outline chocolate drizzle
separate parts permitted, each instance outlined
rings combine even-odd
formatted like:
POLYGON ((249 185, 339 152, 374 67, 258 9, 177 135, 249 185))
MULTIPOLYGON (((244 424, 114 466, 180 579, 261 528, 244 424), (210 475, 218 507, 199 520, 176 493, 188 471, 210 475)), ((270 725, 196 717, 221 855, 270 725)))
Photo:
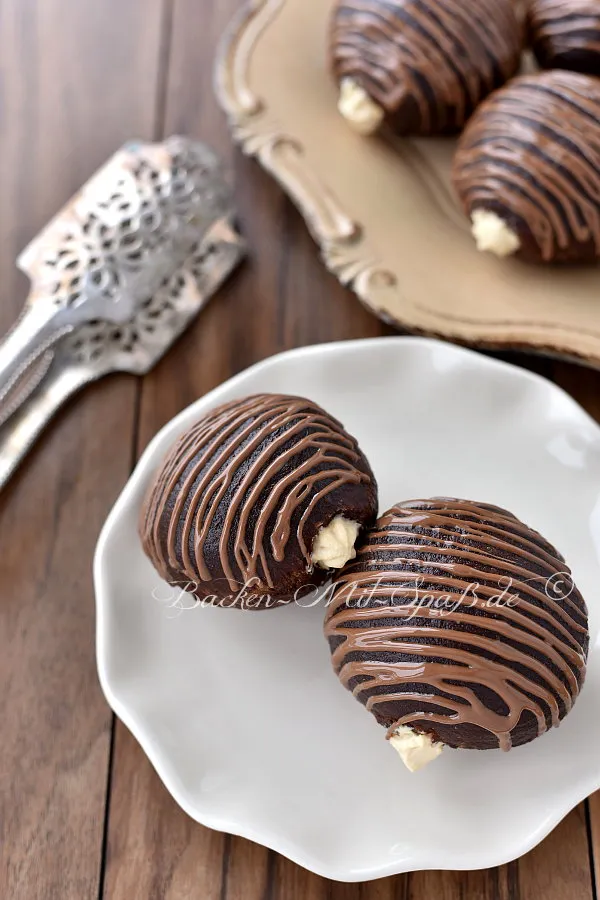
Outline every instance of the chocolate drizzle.
POLYGON ((351 77, 384 109, 388 124, 400 134, 415 133, 426 135, 453 132, 460 129, 483 97, 510 78, 518 69, 522 44, 522 33, 511 0, 483 0, 467 3, 462 0, 339 0, 333 15, 330 38, 332 65, 337 81, 351 77))
POLYGON ((498 214, 522 239, 522 257, 537 261, 593 260, 600 256, 600 81, 584 75, 559 71, 553 71, 518 78, 486 100, 472 118, 461 139, 454 163, 453 178, 456 190, 468 215, 477 209, 490 210, 498 214))
POLYGON ((326 616, 325 633, 331 646, 333 667, 344 685, 391 731, 406 724, 452 746, 507 749, 531 740, 559 722, 571 708, 584 680, 588 644, 587 609, 562 558, 546 540, 506 511, 491 505, 443 498, 399 504, 382 517, 360 545, 357 558, 334 579, 334 593, 326 616))
MULTIPOLYGON (((361 524, 373 521, 377 512, 376 485, 371 471, 355 440, 346 433, 341 424, 312 402, 297 397, 263 394, 226 404, 208 414, 179 439, 166 458, 150 490, 141 516, 140 529, 143 546, 163 579, 184 585, 200 596, 240 591, 241 585, 250 584, 254 593, 287 599, 294 590, 311 580, 311 548, 316 533, 339 513, 361 524)), ((316 582, 323 579, 315 573, 316 582)))
POLYGON ((594 75, 600 75, 600 6, 597 0, 529 0, 528 15, 528 26, 534 51, 541 66, 545 68, 562 68, 594 75))

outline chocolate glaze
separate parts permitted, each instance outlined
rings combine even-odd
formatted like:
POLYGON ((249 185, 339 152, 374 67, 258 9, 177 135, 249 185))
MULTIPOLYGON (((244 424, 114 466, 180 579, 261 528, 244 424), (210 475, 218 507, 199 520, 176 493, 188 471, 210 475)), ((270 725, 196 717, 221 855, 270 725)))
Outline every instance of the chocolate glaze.
POLYGON ((528 29, 535 54, 541 66, 548 69, 561 68, 593 75, 600 75, 600 5, 597 0, 529 0, 528 17, 528 29))
POLYGON ((565 561, 547 541, 508 512, 492 505, 444 498, 398 504, 385 514, 359 545, 357 558, 335 577, 332 600, 326 613, 325 632, 331 648, 333 666, 342 682, 390 732, 405 724, 453 747, 484 749, 524 744, 560 722, 573 705, 584 679, 589 637, 585 602, 573 584, 565 561))
POLYGON ((600 256, 600 81, 587 76, 556 70, 517 78, 486 100, 473 116, 460 140, 453 167, 453 182, 467 215, 480 208, 495 211, 522 240, 521 258, 537 262, 594 261, 600 256))
POLYGON ((399 134, 415 133, 425 135, 453 132, 461 128, 483 97, 510 78, 518 70, 523 37, 511 0, 480 0, 468 4, 461 0, 338 0, 332 19, 330 38, 330 50, 333 72, 338 81, 348 77, 354 79, 384 110, 387 123, 399 134))
POLYGON ((139 522, 143 546, 162 578, 199 596, 235 597, 242 585, 250 583, 253 600, 240 596, 231 606, 266 609, 274 600, 285 602, 303 585, 322 582, 328 573, 313 569, 310 552, 317 532, 339 514, 365 525, 374 522, 377 510, 377 489, 373 474, 355 439, 348 435, 340 423, 310 401, 296 397, 262 394, 231 402, 210 412, 179 439, 164 461, 150 489, 139 522), (269 595, 272 601, 257 602, 256 595, 269 595))

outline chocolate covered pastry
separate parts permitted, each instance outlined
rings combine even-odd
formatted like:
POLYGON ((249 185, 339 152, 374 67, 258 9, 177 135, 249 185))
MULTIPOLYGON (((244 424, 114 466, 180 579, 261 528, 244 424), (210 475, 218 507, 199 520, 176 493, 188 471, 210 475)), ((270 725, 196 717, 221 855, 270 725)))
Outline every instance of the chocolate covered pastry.
POLYGON ((566 69, 593 75, 600 75, 600 3, 596 0, 529 0, 528 9, 528 29, 533 50, 540 65, 548 69, 566 69))
POLYGON ((544 538, 508 512, 492 505, 444 498, 398 504, 385 514, 360 542, 356 559, 335 577, 325 625, 334 667, 341 681, 387 730, 391 742, 413 772, 437 756, 444 747, 505 750, 531 741, 562 720, 579 694, 584 678, 589 639, 586 606, 562 557, 544 538))
POLYGON ((600 257, 600 80, 584 75, 557 70, 519 77, 487 99, 473 116, 459 142, 453 165, 453 181, 463 208, 471 220, 478 249, 502 256, 515 255, 530 262, 594 262, 600 257))
POLYGON ((231 402, 208 413, 175 443, 156 474, 141 512, 140 531, 143 548, 163 579, 219 606, 261 610, 290 601, 298 590, 322 583, 331 571, 355 556, 354 545, 361 527, 372 524, 377 514, 377 486, 369 464, 356 443, 340 423, 311 401, 298 397, 262 394, 231 402))
POLYGON ((366 134, 375 133, 384 122, 397 133, 427 135, 451 133, 461 129, 475 108, 486 95, 502 84, 518 70, 523 42, 523 30, 517 19, 512 0, 482 0, 467 3, 462 0, 338 0, 332 17, 330 33, 330 54, 332 71, 340 87, 339 110, 357 131, 366 134))

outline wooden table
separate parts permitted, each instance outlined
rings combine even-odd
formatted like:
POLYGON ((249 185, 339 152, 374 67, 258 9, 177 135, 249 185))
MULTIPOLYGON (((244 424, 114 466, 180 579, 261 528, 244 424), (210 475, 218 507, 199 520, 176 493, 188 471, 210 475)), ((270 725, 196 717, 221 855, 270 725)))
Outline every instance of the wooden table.
MULTIPOLYGON (((211 72, 215 42, 241 0, 0 0, 0 331, 7 329, 22 305, 28 287, 13 265, 18 252, 115 148, 132 135, 153 140, 178 131, 207 139, 224 157, 234 186, 252 257, 165 360, 144 381, 115 376, 90 389, 62 414, 0 499, 0 670, 2 677, 1 747, 2 821, 0 896, 16 900, 122 900, 293 900, 362 900, 483 898, 491 900, 592 900, 600 870, 600 795, 574 810, 544 843, 521 860, 495 870, 472 873, 416 873, 361 886, 327 883, 257 845, 207 830, 191 821, 170 798, 133 738, 111 714, 100 691, 95 669, 92 553, 101 524, 147 441, 175 413, 234 373, 276 351, 321 341, 383 335, 387 330, 325 272, 298 213, 266 175, 234 149, 212 95, 211 72)), ((600 418, 600 374, 566 364, 524 357, 512 358, 560 383, 593 414, 600 418)))

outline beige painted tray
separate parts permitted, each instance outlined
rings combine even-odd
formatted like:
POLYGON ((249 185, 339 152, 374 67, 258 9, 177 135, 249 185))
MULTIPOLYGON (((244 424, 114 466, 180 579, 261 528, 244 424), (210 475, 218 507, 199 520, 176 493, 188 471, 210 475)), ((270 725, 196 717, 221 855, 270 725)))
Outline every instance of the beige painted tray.
POLYGON ((514 260, 499 260, 477 252, 452 193, 449 176, 454 141, 449 139, 399 140, 393 145, 379 138, 366 139, 352 133, 336 112, 336 90, 327 71, 326 28, 334 0, 254 0, 232 23, 219 52, 216 74, 217 94, 229 117, 235 139, 273 174, 301 210, 328 266, 376 315, 403 328, 481 346, 528 349, 572 358, 600 367, 600 268, 567 269, 532 267, 514 260))

